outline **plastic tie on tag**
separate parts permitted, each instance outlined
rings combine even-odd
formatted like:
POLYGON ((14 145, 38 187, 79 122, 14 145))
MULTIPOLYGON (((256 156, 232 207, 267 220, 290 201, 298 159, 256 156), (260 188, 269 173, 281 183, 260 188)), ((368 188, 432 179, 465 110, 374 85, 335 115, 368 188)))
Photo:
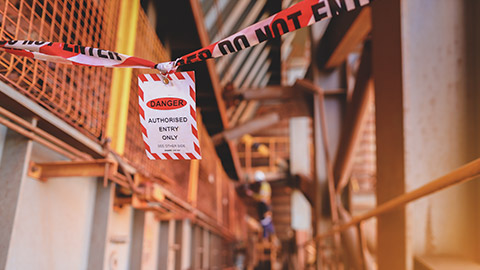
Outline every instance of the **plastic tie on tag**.
POLYGON ((179 59, 178 59, 174 61, 165 62, 156 64, 155 67, 156 69, 160 71, 160 75, 164 84, 168 84, 169 82, 169 78, 168 80, 167 74, 175 73, 178 67, 177 63, 179 59))

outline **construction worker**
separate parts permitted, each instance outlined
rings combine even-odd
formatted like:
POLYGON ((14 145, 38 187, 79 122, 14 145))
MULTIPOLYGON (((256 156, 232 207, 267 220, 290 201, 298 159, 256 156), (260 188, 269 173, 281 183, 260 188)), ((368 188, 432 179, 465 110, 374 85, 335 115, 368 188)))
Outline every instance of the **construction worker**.
POLYGON ((268 238, 274 234, 274 229, 272 217, 271 202, 271 193, 272 193, 270 184, 266 180, 265 174, 261 171, 255 171, 254 178, 255 182, 260 183, 260 188, 258 193, 253 192, 251 189, 247 189, 247 195, 250 196, 258 202, 257 208, 261 224, 263 228, 263 237, 268 238))

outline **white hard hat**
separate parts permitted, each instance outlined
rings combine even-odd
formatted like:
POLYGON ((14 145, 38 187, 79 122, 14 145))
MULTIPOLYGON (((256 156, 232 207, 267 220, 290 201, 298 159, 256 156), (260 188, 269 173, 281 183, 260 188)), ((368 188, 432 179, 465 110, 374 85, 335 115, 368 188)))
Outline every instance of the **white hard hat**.
POLYGON ((254 175, 254 178, 256 182, 260 182, 265 180, 266 177, 265 176, 264 172, 260 171, 256 171, 254 175))

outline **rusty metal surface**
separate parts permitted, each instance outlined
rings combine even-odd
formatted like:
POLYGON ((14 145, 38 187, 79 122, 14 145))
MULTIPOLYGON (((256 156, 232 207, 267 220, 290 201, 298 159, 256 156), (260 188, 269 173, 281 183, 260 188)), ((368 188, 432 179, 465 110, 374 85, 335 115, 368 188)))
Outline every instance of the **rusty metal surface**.
POLYGON ((201 125, 199 128, 199 132, 200 146, 202 150, 202 159, 200 163, 198 186, 198 201, 197 203, 198 209, 214 218, 217 216, 217 206, 216 202, 217 198, 216 189, 216 182, 218 178, 216 174, 217 159, 218 159, 213 143, 207 133, 205 126, 201 125))
POLYGON ((246 222, 245 218, 247 214, 247 207, 244 202, 235 191, 233 198, 234 196, 233 204, 234 202, 234 216, 231 228, 233 231, 237 239, 241 239, 246 240, 244 239, 248 236, 246 222))
MULTIPOLYGON (((112 70, 106 68, 74 66, 34 60, 26 57, 18 57, 1 51, 0 56, 0 79, 49 110, 87 135, 98 140, 103 139, 106 120, 112 70)), ((88 0, 78 2, 70 0, 65 1, 53 0, 38 1, 34 0, 0 0, 0 40, 22 39, 63 42, 114 50, 115 46, 119 0, 98 1, 88 0)))
POLYGON ((375 108, 374 102, 372 99, 368 106, 368 114, 364 122, 359 144, 356 150, 351 174, 351 178, 354 188, 353 192, 368 193, 375 194, 376 178, 376 147, 375 124, 375 108))
POLYGON ((230 190, 234 188, 233 184, 229 179, 225 172, 222 169, 221 176, 223 181, 222 182, 222 196, 221 200, 222 210, 222 221, 224 226, 228 228, 230 228, 231 221, 229 215, 230 204, 232 203, 233 198, 229 198, 231 197, 230 190))

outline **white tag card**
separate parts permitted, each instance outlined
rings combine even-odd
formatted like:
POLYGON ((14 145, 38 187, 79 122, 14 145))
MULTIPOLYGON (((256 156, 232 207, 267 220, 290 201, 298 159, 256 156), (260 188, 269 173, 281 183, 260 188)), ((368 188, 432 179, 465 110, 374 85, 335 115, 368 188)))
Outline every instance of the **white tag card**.
POLYGON ((152 160, 160 159, 161 160, 180 160, 201 159, 200 145, 198 137, 198 132, 196 118, 196 100, 195 75, 193 71, 179 72, 167 75, 168 81, 167 85, 159 74, 142 74, 138 76, 139 89, 139 112, 143 138, 145 145, 145 150, 148 157, 152 160))

